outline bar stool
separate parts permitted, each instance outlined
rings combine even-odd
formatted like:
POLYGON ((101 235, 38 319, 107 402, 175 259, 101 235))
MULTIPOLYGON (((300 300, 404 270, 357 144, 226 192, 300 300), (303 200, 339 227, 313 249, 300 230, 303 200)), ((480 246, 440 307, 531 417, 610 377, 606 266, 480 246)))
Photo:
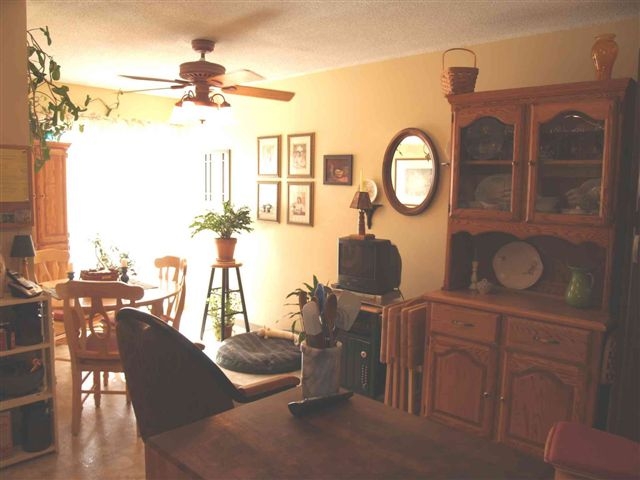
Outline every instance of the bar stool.
POLYGON ((211 273, 207 293, 201 329, 200 339, 202 340, 208 315, 210 298, 212 293, 217 290, 221 290, 221 306, 220 311, 221 317, 221 340, 224 340, 224 329, 226 321, 226 317, 231 315, 225 315, 226 301, 230 293, 239 292, 242 307, 241 311, 234 312, 233 315, 243 313, 246 332, 250 331, 241 279, 240 270, 242 263, 234 262, 220 262, 218 263, 213 263, 211 267, 211 273), (234 268, 236 273, 238 289, 230 289, 229 280, 229 269, 234 268), (222 283, 220 287, 213 287, 214 276, 216 269, 222 269, 222 283))

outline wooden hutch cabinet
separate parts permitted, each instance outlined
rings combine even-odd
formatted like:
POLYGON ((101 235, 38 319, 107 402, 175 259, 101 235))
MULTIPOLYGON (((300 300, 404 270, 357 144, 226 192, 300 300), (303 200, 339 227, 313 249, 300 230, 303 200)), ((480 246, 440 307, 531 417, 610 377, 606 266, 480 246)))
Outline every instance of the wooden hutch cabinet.
POLYGON ((598 396, 605 344, 616 324, 616 298, 628 272, 631 228, 629 203, 633 203, 638 166, 630 152, 634 80, 622 79, 464 94, 447 97, 452 106, 452 170, 444 289, 424 295, 430 302, 429 330, 423 391, 423 414, 443 422, 502 442, 536 455, 542 454, 547 432, 555 421, 571 420, 593 425, 606 407, 598 396), (564 299, 572 274, 572 266, 587 271, 592 290, 586 308, 571 307, 564 299), (486 279, 496 286, 490 294, 482 294, 472 287, 476 280, 486 279), (512 243, 518 248, 504 249, 512 243))
POLYGON ((71 145, 63 143, 47 142, 50 149, 50 158, 39 171, 35 172, 33 176, 34 182, 34 204, 35 216, 34 241, 37 249, 48 248, 69 249, 67 217, 66 172, 67 149, 71 145))

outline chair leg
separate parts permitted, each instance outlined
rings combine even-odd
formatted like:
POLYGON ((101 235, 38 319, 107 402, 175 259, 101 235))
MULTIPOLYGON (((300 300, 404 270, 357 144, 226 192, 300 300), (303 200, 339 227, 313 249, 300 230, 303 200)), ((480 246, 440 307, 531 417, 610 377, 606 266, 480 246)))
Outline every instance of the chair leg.
POLYGON ((110 372, 107 371, 103 372, 103 385, 106 387, 108 387, 109 379, 109 373, 110 372))
POLYGON ((94 371, 93 376, 93 385, 92 390, 93 388, 94 401, 96 408, 100 407, 101 403, 101 396, 100 371, 94 371))
POLYGON ((82 404, 82 395, 81 391, 82 385, 82 371, 72 363, 72 413, 71 430, 73 436, 77 436, 79 432, 82 404))

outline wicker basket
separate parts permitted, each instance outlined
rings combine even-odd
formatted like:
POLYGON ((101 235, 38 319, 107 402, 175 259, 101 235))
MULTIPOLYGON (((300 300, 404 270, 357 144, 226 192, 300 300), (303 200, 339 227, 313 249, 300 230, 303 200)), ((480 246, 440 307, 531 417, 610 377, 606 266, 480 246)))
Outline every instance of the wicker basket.
POLYGON ((117 281, 119 277, 119 273, 117 269, 110 270, 81 270, 80 275, 81 280, 99 281, 117 281))
POLYGON ((476 56, 474 52, 468 49, 462 48, 452 48, 443 52, 442 61, 442 67, 441 84, 443 92, 445 96, 465 93, 469 93, 474 91, 476 79, 479 71, 476 67, 476 56), (449 52, 455 50, 459 50, 468 52, 472 54, 474 58, 474 67, 450 67, 445 69, 444 65, 445 61, 445 55, 449 52))

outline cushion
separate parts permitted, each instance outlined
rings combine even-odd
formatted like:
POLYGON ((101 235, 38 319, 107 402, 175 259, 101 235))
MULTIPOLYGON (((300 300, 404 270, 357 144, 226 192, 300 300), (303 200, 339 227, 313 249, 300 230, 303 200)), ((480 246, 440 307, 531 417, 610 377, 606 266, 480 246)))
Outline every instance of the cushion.
POLYGON ((602 431, 577 423, 561 421, 556 423, 549 432, 546 443, 544 455, 544 460, 559 469, 581 474, 590 478, 624 479, 637 478, 640 474, 640 444, 625 438, 602 431))
POLYGON ((250 332, 236 335, 225 339, 217 352, 216 363, 223 368, 241 373, 268 374, 285 373, 300 369, 301 361, 301 353, 298 346, 294 344, 291 340, 278 338, 262 338, 255 333, 250 332))

